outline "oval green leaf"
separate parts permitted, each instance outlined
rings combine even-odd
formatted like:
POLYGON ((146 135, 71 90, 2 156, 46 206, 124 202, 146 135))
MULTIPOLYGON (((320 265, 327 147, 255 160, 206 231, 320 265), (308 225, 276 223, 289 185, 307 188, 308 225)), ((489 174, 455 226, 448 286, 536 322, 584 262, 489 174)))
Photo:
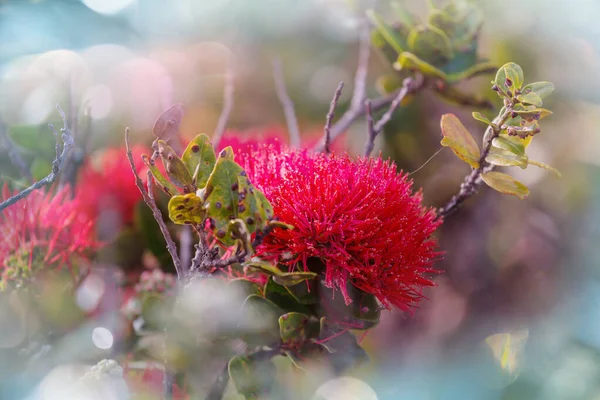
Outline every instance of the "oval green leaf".
POLYGON ((541 107, 543 104, 542 98, 537 94, 535 92, 532 92, 528 93, 517 96, 517 99, 521 102, 525 104, 529 104, 533 105, 537 107, 541 107))
POLYGON ((482 179, 488 186, 501 193, 514 195, 523 200, 529 195, 529 190, 526 186, 509 175, 507 174, 493 171, 481 175, 482 179))
POLYGON ((534 93, 542 99, 543 99, 552 94, 555 88, 551 82, 541 81, 543 82, 539 82, 531 83, 527 85, 522 88, 522 93, 527 94, 534 93))
POLYGON ((190 173, 197 188, 202 188, 206 186, 207 180, 214 168, 216 157, 212 144, 209 138, 206 134, 200 134, 191 141, 186 148, 182 156, 182 160, 190 173))
POLYGON ((485 116, 482 113, 478 112, 473 112, 472 114, 473 118, 488 125, 491 125, 491 121, 485 116))
POLYGON ((443 65, 453 57, 452 47, 447 35, 441 30, 434 26, 418 26, 412 29, 408 37, 408 44, 411 52, 424 61, 433 65, 443 65))

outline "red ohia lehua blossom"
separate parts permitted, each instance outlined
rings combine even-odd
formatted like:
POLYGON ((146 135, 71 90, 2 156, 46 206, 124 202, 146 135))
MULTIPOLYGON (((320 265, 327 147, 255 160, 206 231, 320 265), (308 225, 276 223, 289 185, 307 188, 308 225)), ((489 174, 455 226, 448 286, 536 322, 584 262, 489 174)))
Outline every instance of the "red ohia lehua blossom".
MULTIPOLYGON (((110 238, 121 230, 124 226, 132 223, 136 204, 141 201, 142 197, 131 176, 131 170, 124 148, 111 148, 103 151, 94 162, 89 158, 81 172, 77 188, 77 194, 80 199, 81 211, 90 218, 102 221, 105 226, 97 227, 98 232, 103 239, 110 238)), ((145 168, 141 158, 141 154, 151 154, 151 150, 143 146, 134 146, 132 150, 137 170, 144 172, 145 168)), ((145 182, 145 173, 141 174, 145 182)))
MULTIPOLYGON (((81 201, 80 197, 70 198, 70 188, 66 187, 53 194, 38 190, 32 192, 28 196, 3 210, 0 216, 0 265, 2 272, 0 283, 2 287, 12 281, 17 284, 32 278, 36 271, 42 269, 58 270, 64 268, 72 269, 76 258, 87 259, 89 254, 98 246, 93 231, 94 219, 80 213, 81 201)), ((3 189, 3 199, 7 198, 12 194, 5 185, 3 189)))
POLYGON ((434 285, 425 275, 436 271, 431 266, 440 255, 437 251, 437 242, 432 236, 440 222, 435 220, 435 212, 422 206, 421 192, 411 194, 412 183, 405 174, 397 174, 395 163, 379 159, 361 158, 352 159, 348 156, 313 154, 306 151, 294 152, 275 146, 267 146, 249 155, 241 155, 239 160, 245 167, 252 182, 263 191, 274 207, 274 213, 281 221, 295 226, 293 230, 277 229, 267 237, 259 250, 263 257, 274 259, 292 268, 298 263, 308 270, 307 261, 312 258, 319 258, 325 267, 324 283, 327 287, 340 289, 348 305, 352 301, 347 292, 347 283, 375 296, 387 309, 392 305, 409 312, 422 297, 422 287, 434 285))

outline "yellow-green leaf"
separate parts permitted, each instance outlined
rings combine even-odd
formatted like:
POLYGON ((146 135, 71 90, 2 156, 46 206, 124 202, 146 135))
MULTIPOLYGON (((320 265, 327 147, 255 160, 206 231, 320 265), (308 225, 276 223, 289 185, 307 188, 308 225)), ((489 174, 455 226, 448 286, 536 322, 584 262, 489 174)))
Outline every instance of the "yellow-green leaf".
POLYGON ((179 193, 178 189, 163 175, 153 161, 151 161, 150 157, 146 154, 142 155, 142 159, 144 163, 148 168, 151 172, 154 178, 156 183, 160 186, 162 190, 170 196, 173 196, 179 193))
POLYGON ((500 87, 505 91, 509 90, 514 91, 521 88, 524 82, 524 76, 522 68, 518 64, 510 62, 501 67, 498 71, 495 78, 495 84, 500 87))
POLYGON ((521 155, 517 155, 506 151, 500 150, 492 150, 486 157, 486 161, 492 165, 501 166, 517 166, 523 169, 526 169, 528 164, 528 160, 527 156, 521 155))
POLYGON ((293 286, 298 284, 308 279, 312 279, 316 278, 317 274, 313 272, 303 271, 297 271, 295 272, 284 272, 278 275, 273 276, 274 282, 280 285, 287 286, 293 286))
POLYGON ((205 186, 209 176, 213 169, 216 161, 216 156, 211 142, 209 138, 206 134, 200 134, 191 141, 186 148, 182 156, 182 160, 186 166, 194 181, 196 187, 201 188, 205 186))
POLYGON ((478 112, 473 112, 472 114, 473 118, 488 125, 491 125, 491 121, 485 116, 482 113, 478 112))
POLYGON ((398 62, 394 63, 394 68, 398 70, 406 69, 411 70, 417 70, 425 75, 442 79, 443 81, 447 81, 447 76, 444 72, 423 60, 418 57, 414 54, 409 52, 402 52, 398 58, 398 62))
POLYGON ((441 127, 444 137, 440 144, 450 147, 455 154, 461 159, 466 162, 474 168, 479 168, 480 151, 476 141, 455 115, 451 114, 444 114, 441 119, 441 127))
POLYGON ((542 100, 551 94, 552 94, 555 88, 551 82, 541 81, 543 82, 538 82, 532 83, 527 85, 522 88, 522 93, 526 94, 533 93, 537 94, 542 100))
POLYGON ((204 211, 202 208, 203 202, 194 192, 182 195, 176 195, 170 198, 168 205, 169 217, 175 224, 202 224, 206 216, 204 211))
POLYGON ((253 258, 242 265, 255 269, 256 269, 269 275, 274 276, 281 275, 283 272, 276 266, 270 263, 257 258, 253 258))
POLYGON ((553 173, 560 178, 561 176, 562 178, 562 174, 560 171, 553 167, 549 165, 539 161, 529 160, 529 164, 533 165, 546 170, 553 173))
POLYGON ((489 62, 483 62, 476 64, 469 68, 459 72, 453 73, 448 74, 447 79, 448 83, 454 83, 458 82, 475 77, 480 75, 492 73, 496 70, 496 64, 489 62))
POLYGON ((508 151, 516 155, 522 156, 525 155, 525 146, 521 142, 511 140, 505 137, 499 136, 501 137, 494 138, 492 142, 492 146, 504 150, 508 151))
POLYGON ((523 362, 523 354, 528 336, 528 329, 523 331, 512 333, 500 333, 489 336, 485 339, 485 343, 491 351, 496 364, 505 375, 501 386, 505 386, 515 381, 519 375, 523 362))
POLYGON ((181 159, 177 155, 175 151, 163 140, 158 140, 158 152, 162 160, 169 178, 173 184, 184 189, 189 192, 193 192, 195 188, 192 181, 192 178, 187 168, 181 159))
POLYGON ((529 190, 526 186, 509 175, 508 174, 493 171, 481 175, 483 181, 489 186, 495 190, 505 194, 515 195, 521 199, 525 199, 529 194, 529 190))
POLYGON ((391 29, 388 26, 379 15, 372 10, 368 10, 367 13, 368 18, 373 22, 376 28, 381 35, 394 50, 399 54, 404 51, 400 45, 400 41, 395 32, 391 29))
POLYGON ((533 105, 537 107, 541 107, 543 103, 541 97, 539 96, 534 92, 529 92, 531 93, 528 93, 517 96, 517 99, 521 102, 525 104, 529 104, 533 105))

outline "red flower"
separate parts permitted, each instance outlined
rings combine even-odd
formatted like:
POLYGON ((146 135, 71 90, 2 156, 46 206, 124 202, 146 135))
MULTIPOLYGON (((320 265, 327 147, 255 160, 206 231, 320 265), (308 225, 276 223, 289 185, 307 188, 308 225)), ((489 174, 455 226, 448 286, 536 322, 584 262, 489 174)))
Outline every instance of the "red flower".
POLYGON ((358 288, 374 295, 389 309, 390 304, 407 311, 420 300, 422 287, 434 285, 424 274, 435 272, 431 265, 441 255, 436 250, 437 244, 432 235, 440 222, 435 220, 434 212, 423 207, 420 193, 411 194, 412 183, 406 175, 398 174, 394 163, 377 159, 362 158, 352 159, 348 156, 313 154, 306 151, 292 152, 269 145, 249 155, 242 154, 239 161, 244 165, 252 182, 261 189, 273 205, 275 214, 281 221, 294 225, 294 230, 277 230, 267 237, 259 252, 265 257, 276 259, 292 268, 299 262, 307 269, 307 260, 315 256, 325 264, 325 283, 328 287, 340 289, 347 303, 351 302, 345 287, 348 281, 358 288))
MULTIPOLYGON (((133 219, 135 206, 142 198, 141 194, 135 184, 129 163, 124 148, 113 148, 104 150, 96 166, 91 159, 87 161, 81 173, 77 189, 78 196, 81 200, 81 211, 90 218, 111 222, 113 232, 119 232, 123 225, 130 224, 133 219)), ((151 150, 142 146, 134 146, 132 150, 137 169, 145 182, 145 166, 141 159, 141 154, 152 154, 151 150)))
MULTIPOLYGON (((12 280, 29 279, 36 268, 45 268, 60 269, 64 267, 71 268, 76 257, 87 259, 89 252, 97 247, 97 243, 94 238, 93 229, 94 219, 80 214, 81 198, 70 199, 70 189, 65 187, 54 195, 38 190, 4 210, 0 215, 0 265, 3 283, 12 280)), ((8 198, 11 194, 6 185, 3 190, 3 198, 8 198)))

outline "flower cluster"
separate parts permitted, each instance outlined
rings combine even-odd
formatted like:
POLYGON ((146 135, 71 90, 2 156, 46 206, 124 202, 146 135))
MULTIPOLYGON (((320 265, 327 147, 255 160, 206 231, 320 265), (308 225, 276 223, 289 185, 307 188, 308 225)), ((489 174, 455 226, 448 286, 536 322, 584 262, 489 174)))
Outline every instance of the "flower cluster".
POLYGON ((356 287, 376 296, 386 308, 392 305, 408 312, 422 296, 421 288, 434 285, 425 275, 434 271, 431 264, 441 255, 436 250, 437 245, 432 236, 440 221, 436 221, 434 212, 423 207, 420 193, 411 194, 412 185, 407 176, 397 173, 395 164, 379 159, 359 158, 353 159, 348 156, 313 154, 306 151, 292 152, 280 146, 264 146, 252 153, 239 155, 253 183, 262 190, 273 206, 275 214, 281 221, 295 226, 293 230, 276 230, 268 236, 259 250, 261 255, 287 265, 291 269, 299 265, 308 270, 308 259, 317 258, 325 265, 325 284, 342 292, 347 303, 351 302, 346 286, 349 281, 356 287))
MULTIPOLYGON (((75 258, 87 259, 89 255, 98 245, 93 233, 94 219, 80 213, 82 199, 80 197, 70 198, 70 188, 66 187, 53 194, 38 190, 3 211, 0 217, 0 266, 2 270, 2 285, 9 283, 19 284, 33 277, 34 272, 39 269, 57 269, 74 267, 75 258)), ((7 187, 3 188, 3 198, 8 198, 11 194, 7 187)))
MULTIPOLYGON (((82 170, 77 189, 78 196, 81 200, 81 211, 90 218, 106 219, 114 224, 113 229, 119 231, 121 226, 132 223, 135 207, 142 197, 134 182, 124 148, 112 148, 104 150, 97 162, 87 161, 82 170)), ((140 154, 151 152, 144 146, 135 146, 132 150, 138 171, 143 171, 145 167, 141 159, 140 154)))

